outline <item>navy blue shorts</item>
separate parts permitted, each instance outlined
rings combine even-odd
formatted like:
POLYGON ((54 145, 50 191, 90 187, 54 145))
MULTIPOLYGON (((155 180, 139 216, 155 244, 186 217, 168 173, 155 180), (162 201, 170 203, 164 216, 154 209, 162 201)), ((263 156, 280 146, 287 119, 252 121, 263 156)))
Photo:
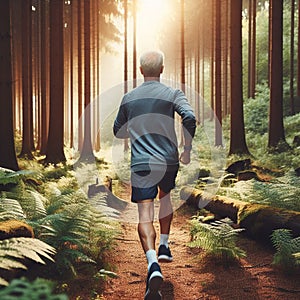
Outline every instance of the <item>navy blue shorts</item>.
POLYGON ((132 191, 131 198, 132 202, 137 202, 143 200, 149 199, 153 199, 157 196, 158 188, 167 194, 175 187, 175 182, 179 167, 179 165, 174 166, 169 166, 163 170, 158 170, 136 171, 131 173, 131 179, 132 191))

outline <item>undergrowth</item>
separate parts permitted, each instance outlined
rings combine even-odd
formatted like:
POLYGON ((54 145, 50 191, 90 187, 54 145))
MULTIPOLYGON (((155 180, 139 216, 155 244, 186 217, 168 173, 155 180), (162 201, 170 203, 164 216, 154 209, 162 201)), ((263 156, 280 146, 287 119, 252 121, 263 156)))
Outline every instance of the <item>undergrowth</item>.
MULTIPOLYGON (((70 282, 79 276, 98 278, 95 282, 100 287, 104 277, 114 274, 105 269, 109 267, 106 261, 109 252, 114 246, 114 238, 119 233, 117 224, 109 220, 101 213, 101 207, 96 207, 91 203, 86 194, 80 187, 70 166, 59 167, 49 166, 45 168, 38 166, 35 171, 24 171, 15 172, 5 169, 0 169, 0 183, 1 187, 0 198, 0 222, 13 219, 21 220, 33 227, 35 239, 30 239, 33 243, 20 244, 21 240, 14 244, 12 238, 0 243, 0 252, 6 257, 0 261, 0 269, 11 269, 23 267, 18 258, 25 257, 38 262, 44 262, 38 257, 46 254, 47 249, 53 249, 44 266, 38 265, 23 274, 31 281, 39 277, 59 282, 70 282), (15 254, 6 259, 8 249, 15 254)), ((0 276, 0 285, 7 285, 8 291, 11 287, 5 277, 0 276)), ((31 165, 32 170, 33 162, 24 162, 31 165)), ((66 299, 57 297, 52 299, 66 299)))
POLYGON ((220 221, 216 221, 210 224, 202 223, 199 218, 200 217, 196 217, 191 220, 191 234, 192 240, 189 244, 190 247, 199 248, 203 249, 206 253, 213 256, 219 259, 226 267, 232 261, 246 256, 246 252, 236 245, 238 234, 244 229, 235 229, 230 225, 226 219, 220 221))
POLYGON ((287 172, 285 176, 278 177, 268 182, 264 182, 258 181, 254 179, 246 181, 238 181, 228 187, 224 186, 219 189, 218 193, 236 199, 248 202, 269 205, 275 207, 289 210, 300 211, 300 178, 292 171, 287 172))
POLYGON ((271 240, 273 244, 276 251, 275 256, 274 254, 273 264, 281 268, 286 272, 293 272, 300 263, 299 257, 300 255, 300 237, 293 238, 290 230, 284 229, 278 229, 274 230, 271 236, 271 240))

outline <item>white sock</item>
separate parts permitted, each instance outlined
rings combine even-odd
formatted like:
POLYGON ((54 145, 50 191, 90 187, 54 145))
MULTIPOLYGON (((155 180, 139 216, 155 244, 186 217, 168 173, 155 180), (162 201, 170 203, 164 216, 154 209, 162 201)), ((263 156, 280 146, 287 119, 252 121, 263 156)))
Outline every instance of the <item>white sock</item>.
POLYGON ((150 268, 152 264, 152 263, 157 262, 158 262, 157 255, 156 256, 156 251, 152 249, 151 249, 146 252, 146 256, 148 264, 148 269, 150 269, 150 268))
POLYGON ((161 234, 160 237, 160 245, 165 245, 168 249, 168 246, 169 234, 161 234))

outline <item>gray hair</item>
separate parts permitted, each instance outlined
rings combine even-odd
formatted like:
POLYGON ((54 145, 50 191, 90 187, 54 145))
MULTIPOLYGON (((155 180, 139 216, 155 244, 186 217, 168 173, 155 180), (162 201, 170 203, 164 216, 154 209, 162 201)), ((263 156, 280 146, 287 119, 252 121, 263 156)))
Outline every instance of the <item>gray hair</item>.
POLYGON ((160 51, 149 51, 144 53, 143 53, 140 58, 140 65, 144 73, 144 76, 153 77, 159 76, 161 68, 163 65, 164 56, 162 52, 160 51))

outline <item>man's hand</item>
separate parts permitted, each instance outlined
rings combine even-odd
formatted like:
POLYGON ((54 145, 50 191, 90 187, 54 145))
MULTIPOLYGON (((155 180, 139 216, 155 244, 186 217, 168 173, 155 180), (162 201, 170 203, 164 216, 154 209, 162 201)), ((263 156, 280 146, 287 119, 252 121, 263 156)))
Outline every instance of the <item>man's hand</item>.
POLYGON ((190 162, 190 150, 185 150, 181 153, 180 158, 180 162, 184 164, 189 164, 190 162))

